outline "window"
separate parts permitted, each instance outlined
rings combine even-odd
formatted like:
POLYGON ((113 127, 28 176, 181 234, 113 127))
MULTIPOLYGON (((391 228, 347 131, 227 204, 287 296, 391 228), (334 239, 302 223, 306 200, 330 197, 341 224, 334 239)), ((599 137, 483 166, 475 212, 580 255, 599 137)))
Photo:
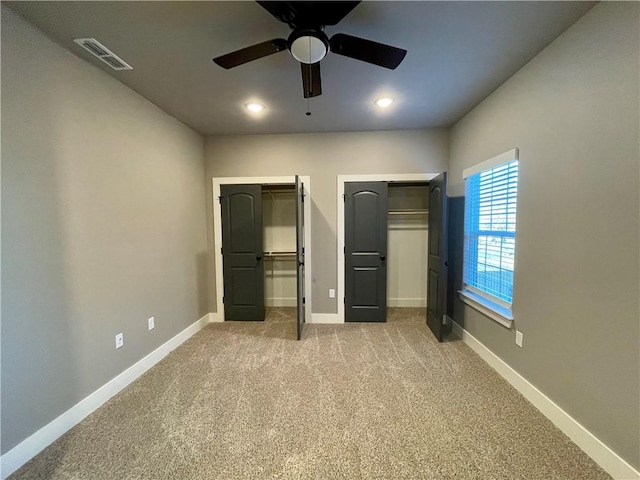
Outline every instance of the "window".
POLYGON ((508 327, 512 319, 511 308, 513 293, 516 223, 516 207, 518 176, 518 150, 514 149, 464 171, 466 190, 465 196, 464 251, 464 266, 462 300, 508 327))

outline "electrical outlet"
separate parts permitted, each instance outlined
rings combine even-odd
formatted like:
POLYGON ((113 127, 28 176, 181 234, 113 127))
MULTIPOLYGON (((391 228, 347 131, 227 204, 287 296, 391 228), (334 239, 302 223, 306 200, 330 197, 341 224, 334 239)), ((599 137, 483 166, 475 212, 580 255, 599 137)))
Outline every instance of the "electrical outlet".
POLYGON ((329 289, 329 298, 335 298, 335 289, 329 289))
POLYGON ((148 320, 148 330, 151 330, 155 328, 155 321, 154 317, 150 317, 148 320))
POLYGON ((523 345, 523 333, 519 331, 516 330, 515 341, 516 345, 520 347, 524 346, 523 345))
POLYGON ((115 348, 117 349, 123 346, 124 344, 123 332, 119 333, 115 336, 115 348))

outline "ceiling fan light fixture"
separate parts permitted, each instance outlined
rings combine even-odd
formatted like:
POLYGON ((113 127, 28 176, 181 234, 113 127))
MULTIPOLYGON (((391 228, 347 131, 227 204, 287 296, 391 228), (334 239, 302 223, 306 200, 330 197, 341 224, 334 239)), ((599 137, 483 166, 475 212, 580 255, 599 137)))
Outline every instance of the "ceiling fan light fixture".
POLYGON ((245 106, 246 108, 252 112, 254 112, 256 113, 261 111, 264 110, 265 106, 261 104, 257 103, 247 103, 245 106))
POLYGON ((381 108, 385 108, 389 106, 393 103, 394 99, 387 97, 383 97, 385 98, 380 98, 375 101, 376 105, 381 108))
POLYGON ((318 62, 325 57, 329 49, 329 44, 328 40, 323 32, 314 30, 304 30, 302 31, 294 31, 289 38, 289 50, 292 56, 299 62, 307 64, 313 64, 318 62))

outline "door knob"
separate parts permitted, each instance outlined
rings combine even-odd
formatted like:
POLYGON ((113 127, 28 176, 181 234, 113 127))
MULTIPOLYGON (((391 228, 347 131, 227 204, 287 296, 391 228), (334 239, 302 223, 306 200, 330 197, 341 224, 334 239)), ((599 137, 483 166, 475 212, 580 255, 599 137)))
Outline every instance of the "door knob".
POLYGON ((380 259, 383 261, 387 260, 386 259, 386 256, 384 255, 380 255, 380 259))
POLYGON ((262 256, 258 255, 257 257, 256 255, 256 260, 259 261, 262 259, 262 256))

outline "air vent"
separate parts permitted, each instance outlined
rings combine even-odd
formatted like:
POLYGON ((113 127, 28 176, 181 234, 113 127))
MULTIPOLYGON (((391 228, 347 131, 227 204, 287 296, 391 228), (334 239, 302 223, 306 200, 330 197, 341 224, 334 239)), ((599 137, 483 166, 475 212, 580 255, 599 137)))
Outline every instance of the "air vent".
POLYGON ((73 41, 95 56, 107 64, 112 68, 116 70, 130 70, 133 68, 95 39, 91 38, 80 38, 73 41))

